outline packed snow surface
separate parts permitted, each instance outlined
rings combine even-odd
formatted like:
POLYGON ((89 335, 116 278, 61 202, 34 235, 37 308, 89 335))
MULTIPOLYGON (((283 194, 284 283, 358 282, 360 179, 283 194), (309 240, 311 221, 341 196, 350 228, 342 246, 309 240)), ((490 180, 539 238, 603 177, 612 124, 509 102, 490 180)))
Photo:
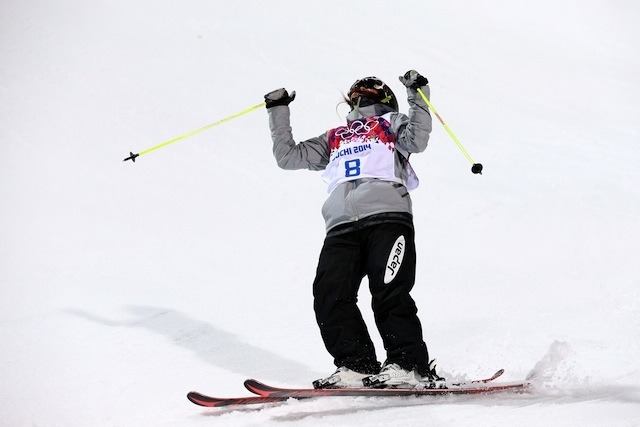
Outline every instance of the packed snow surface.
MULTIPOLYGON (((640 425, 640 55, 640 5, 627 0, 460 1, 251 1, 26 1, 1 3, 0 12, 0 426, 169 425, 565 426, 640 425), (429 78, 434 105, 475 161, 485 165, 482 176, 470 173, 470 164, 436 119, 428 150, 410 159, 422 182, 413 197, 419 261, 414 292, 430 352, 442 374, 457 379, 484 377, 504 367, 506 382, 533 376, 536 381, 531 393, 439 398, 325 398, 246 408, 202 409, 184 397, 191 389, 218 396, 244 396, 243 380, 251 376, 279 386, 304 386, 335 369, 321 342, 312 310, 311 284, 325 229, 319 210, 327 194, 318 172, 280 170, 273 159, 266 112, 262 108, 125 163, 121 159, 256 105, 268 91, 282 87, 298 92, 291 106, 294 136, 302 141, 343 123, 347 108, 339 99, 355 79, 375 74, 390 85, 407 111, 406 93, 396 77, 413 68, 429 78)), ((385 352, 373 326, 366 280, 359 299, 383 361, 385 352)))

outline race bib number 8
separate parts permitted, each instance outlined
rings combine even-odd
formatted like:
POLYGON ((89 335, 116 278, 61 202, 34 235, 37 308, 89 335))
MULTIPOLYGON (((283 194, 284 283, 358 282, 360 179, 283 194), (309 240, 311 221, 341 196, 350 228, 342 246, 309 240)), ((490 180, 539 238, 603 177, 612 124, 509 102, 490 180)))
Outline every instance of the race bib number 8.
POLYGON ((349 177, 350 178, 359 176, 361 172, 360 165, 361 161, 357 157, 357 159, 348 160, 344 163, 345 167, 345 177, 349 177))
MULTIPOLYGON (((405 184, 395 171, 396 163, 395 136, 391 133, 389 119, 392 114, 388 115, 355 120, 347 125, 328 131, 328 143, 330 150, 330 158, 322 177, 327 184, 329 193, 343 182, 366 178, 373 178, 405 184)), ((415 178, 415 185, 409 184, 407 188, 411 190, 417 186, 417 178, 415 178)), ((406 168, 411 168, 406 161, 406 168)))
POLYGON ((383 143, 369 142, 364 143, 359 143, 345 144, 333 153, 332 157, 323 174, 323 178, 329 185, 329 193, 342 182, 363 178, 375 178, 398 182, 400 180, 395 176, 394 169, 394 164, 395 152, 383 143))

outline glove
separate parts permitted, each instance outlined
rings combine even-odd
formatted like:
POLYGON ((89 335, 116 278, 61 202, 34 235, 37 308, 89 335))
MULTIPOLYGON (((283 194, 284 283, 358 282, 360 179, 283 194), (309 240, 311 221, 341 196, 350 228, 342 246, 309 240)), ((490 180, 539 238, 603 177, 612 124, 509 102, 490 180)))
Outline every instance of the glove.
POLYGON ((414 70, 408 70, 404 75, 399 77, 399 79, 405 86, 409 88, 416 89, 420 87, 428 85, 428 79, 420 74, 414 70))
POLYGON ((295 98, 296 93, 293 91, 290 96, 285 88, 281 88, 268 93, 264 97, 266 104, 266 109, 281 105, 285 106, 290 104, 295 98))

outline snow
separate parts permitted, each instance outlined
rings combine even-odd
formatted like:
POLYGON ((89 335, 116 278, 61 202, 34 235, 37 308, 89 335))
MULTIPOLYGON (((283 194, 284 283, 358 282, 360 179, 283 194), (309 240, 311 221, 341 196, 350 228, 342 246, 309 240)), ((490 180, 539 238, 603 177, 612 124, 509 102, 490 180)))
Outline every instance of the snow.
MULTIPOLYGON (((37 425, 304 425, 561 426, 640 425, 640 226, 640 107, 639 6, 633 1, 396 1, 220 1, 3 1, 0 16, 0 425, 37 425), (241 382, 249 376, 282 386, 303 386, 334 369, 313 320, 311 285, 324 232, 320 208, 327 194, 317 172, 278 170, 272 155, 266 112, 259 110, 127 163, 125 157, 258 104, 267 91, 284 86, 299 94, 291 106, 294 137, 304 140, 341 123, 346 110, 339 97, 355 79, 374 74, 388 82, 407 108, 398 76, 413 67, 430 78, 433 103, 474 159, 485 164, 483 176, 473 175, 468 162, 437 121, 427 153, 411 157, 423 185, 413 193, 419 262, 415 291, 429 349, 443 374, 457 379, 484 376, 505 367, 505 382, 537 374, 536 388, 531 394, 426 399, 342 398, 293 401, 273 406, 206 410, 190 404, 184 396, 190 389, 221 396, 248 395, 241 382)), ((366 282, 360 295, 362 310, 372 325, 366 282)), ((378 337, 372 329, 381 360, 385 356, 378 337)))

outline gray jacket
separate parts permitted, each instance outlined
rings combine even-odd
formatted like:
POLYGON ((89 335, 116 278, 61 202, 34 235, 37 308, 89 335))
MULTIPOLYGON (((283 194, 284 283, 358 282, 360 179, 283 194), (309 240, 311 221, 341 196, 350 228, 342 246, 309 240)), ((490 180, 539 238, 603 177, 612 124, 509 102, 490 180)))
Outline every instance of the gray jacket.
MULTIPOLYGON (((327 231, 369 218, 373 218, 382 214, 403 214, 409 218, 412 214, 412 203, 406 187, 400 183, 371 178, 361 178, 339 184, 331 193, 322 209, 327 231)), ((409 115, 395 112, 385 105, 377 104, 351 111, 347 117, 348 121, 363 117, 381 116, 390 112, 390 129, 395 138, 395 148, 396 152, 394 174, 403 182, 407 182, 412 171, 407 159, 411 153, 419 153, 426 149, 432 126, 432 121, 427 107, 416 90, 408 89, 409 115)), ((290 123, 290 110, 288 106, 276 106, 268 109, 274 156, 279 167, 287 170, 306 169, 315 171, 324 170, 330 160, 330 151, 328 143, 328 131, 317 137, 306 140, 296 144, 293 138, 290 123)), ((422 91, 429 97, 429 86, 423 86, 422 91)))

